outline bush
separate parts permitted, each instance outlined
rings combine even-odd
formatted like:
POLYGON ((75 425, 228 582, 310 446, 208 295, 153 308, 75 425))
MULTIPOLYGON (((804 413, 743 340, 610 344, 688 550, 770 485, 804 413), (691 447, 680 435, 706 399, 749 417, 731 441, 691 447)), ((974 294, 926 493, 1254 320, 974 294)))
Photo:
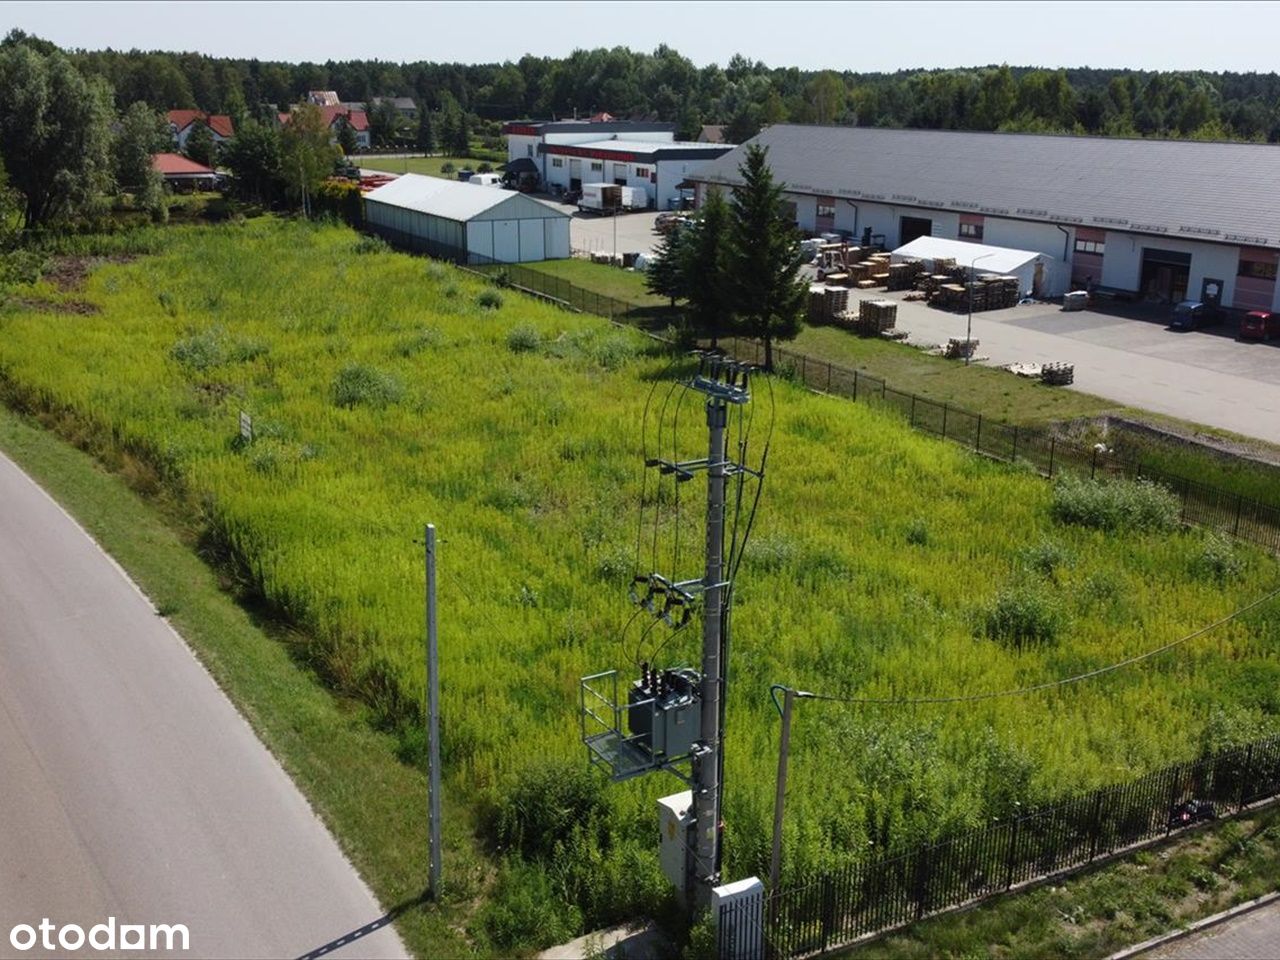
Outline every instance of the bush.
POLYGON ((441 165, 441 173, 446 174, 450 174, 455 171, 455 167, 453 163, 449 161, 447 161, 441 165))
POLYGON ((504 302, 501 293, 496 290, 490 289, 485 289, 477 297, 477 304, 484 309, 496 310, 501 308, 504 302))
POLYGON ((170 351, 171 357, 183 366, 196 371, 204 371, 219 365, 225 361, 226 357, 223 345, 221 331, 216 328, 210 328, 177 341, 170 351))
POLYGON ((537 350, 541 341, 541 335, 535 327, 528 325, 522 325, 514 328, 508 334, 507 343, 510 350, 516 353, 531 352, 537 350))
POLYGON ((926 522, 923 518, 915 518, 909 524, 906 531, 906 543, 921 546, 927 545, 929 539, 928 528, 926 522))
POLYGON ((1230 539, 1222 534, 1211 532, 1204 537, 1199 551, 1192 560, 1191 571, 1194 576, 1200 579, 1212 581, 1221 585, 1238 578, 1244 570, 1244 561, 1237 555, 1234 545, 1230 539))
POLYGON ((984 614, 984 632, 988 638, 1020 648, 1028 645, 1049 643, 1056 639, 1062 625, 1062 613, 1056 601, 1040 587, 1032 585, 1018 585, 1001 591, 984 614))
POLYGON ((1072 565, 1073 558, 1067 550, 1057 543, 1049 540, 1042 540, 1038 545, 1022 549, 1018 555, 1018 562, 1031 571, 1049 578, 1054 578, 1059 567, 1072 565))
POLYGON ((482 162, 477 167, 476 173, 489 173, 493 171, 493 166, 488 162, 482 162))
POLYGON ((375 235, 366 235, 360 237, 353 246, 353 253, 358 255, 382 253, 389 251, 389 246, 383 238, 375 235))
POLYGON ((566 842, 576 827, 593 822, 606 811, 599 783, 588 766, 580 762, 556 761, 532 767, 526 770, 515 786, 503 796, 495 813, 493 827, 495 838, 502 847, 516 850, 529 859, 549 859, 557 844, 566 842))
POLYGON ((391 375, 375 369, 357 364, 348 364, 336 375, 331 388, 333 401, 338 407, 351 408, 361 405, 379 408, 398 402, 403 397, 403 388, 400 382, 391 375))
POLYGON ((1133 530, 1142 531, 1160 531, 1172 529, 1179 523, 1180 504, 1176 496, 1165 488, 1151 481, 1119 479, 1105 481, 1085 480, 1068 476, 1056 481, 1053 492, 1052 514, 1058 521, 1109 531, 1133 530))

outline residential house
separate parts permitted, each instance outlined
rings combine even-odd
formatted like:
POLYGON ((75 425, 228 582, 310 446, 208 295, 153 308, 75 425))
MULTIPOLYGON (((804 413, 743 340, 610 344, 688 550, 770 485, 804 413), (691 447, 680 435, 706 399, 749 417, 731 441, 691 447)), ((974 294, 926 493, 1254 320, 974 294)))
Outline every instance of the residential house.
POLYGON ((321 107, 340 106, 341 102, 336 91, 329 91, 313 90, 308 92, 307 97, 307 102, 321 107))
POLYGON ((195 190, 211 190, 216 187, 217 175, 214 170, 175 153, 159 153, 152 156, 152 165, 163 177, 166 184, 177 192, 189 192, 195 190))
MULTIPOLYGON (((351 109, 349 105, 340 103, 335 105, 322 106, 316 105, 330 131, 331 142, 337 143, 339 134, 344 125, 349 125, 355 133, 358 149, 368 149, 371 145, 369 124, 367 115, 363 109, 351 109)), ((280 112, 277 116, 282 127, 290 121, 292 114, 280 112)))
POLYGON ((199 110, 168 110, 167 117, 175 146, 179 152, 185 151, 187 142, 193 130, 200 124, 207 126, 212 134, 215 144, 220 144, 234 137, 234 128, 231 118, 226 115, 208 114, 199 110))

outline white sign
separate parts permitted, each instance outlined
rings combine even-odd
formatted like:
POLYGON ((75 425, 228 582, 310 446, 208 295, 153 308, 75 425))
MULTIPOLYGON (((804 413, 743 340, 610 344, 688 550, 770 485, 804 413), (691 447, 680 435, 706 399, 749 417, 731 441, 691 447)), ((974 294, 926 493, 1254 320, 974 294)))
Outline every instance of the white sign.
POLYGON ((251 442, 253 438, 252 420, 250 415, 246 412, 242 410, 239 414, 240 437, 246 442, 251 442))

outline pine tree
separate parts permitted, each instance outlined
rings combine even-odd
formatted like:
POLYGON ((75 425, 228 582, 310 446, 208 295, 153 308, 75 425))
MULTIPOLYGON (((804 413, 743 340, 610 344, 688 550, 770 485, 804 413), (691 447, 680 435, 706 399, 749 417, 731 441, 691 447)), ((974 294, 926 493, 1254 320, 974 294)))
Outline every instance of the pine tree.
POLYGON ((416 140, 418 149, 427 154, 433 153, 435 146, 435 133, 431 119, 431 112, 423 106, 420 110, 420 117, 416 140))
POLYGON ((687 241, 688 254, 682 263, 684 270, 683 284, 689 304, 690 319, 695 328, 709 335, 714 348, 718 339, 732 324, 733 309, 727 272, 729 265, 727 246, 730 211, 720 191, 712 188, 705 200, 687 241))
POLYGON ((645 274, 645 286, 654 295, 668 297, 673 308, 678 299, 683 299, 687 296, 684 284, 685 269, 684 261, 688 244, 689 231, 679 226, 667 232, 655 247, 653 256, 645 274))
POLYGON ((727 280, 732 297, 733 311, 741 330, 765 343, 765 369, 773 370, 773 340, 792 340, 800 331, 807 298, 807 287, 799 278, 801 256, 792 225, 783 212, 783 192, 781 184, 775 182, 767 161, 767 149, 754 144, 748 146, 746 156, 738 171, 744 183, 734 191, 730 211, 727 280))

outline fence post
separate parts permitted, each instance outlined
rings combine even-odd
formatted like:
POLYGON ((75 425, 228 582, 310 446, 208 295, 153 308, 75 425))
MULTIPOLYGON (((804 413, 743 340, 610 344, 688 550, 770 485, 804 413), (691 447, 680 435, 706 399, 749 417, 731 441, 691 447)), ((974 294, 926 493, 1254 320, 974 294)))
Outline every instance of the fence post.
POLYGON ((1101 817, 1103 798, 1103 788, 1095 791, 1095 801, 1090 823, 1091 842, 1090 847, 1090 863, 1094 860, 1097 855, 1102 828, 1101 817))
POLYGON ((1173 772, 1167 813, 1166 836, 1172 833, 1174 813, 1177 798, 1179 794, 1183 777, 1182 774, 1182 765, 1178 765, 1173 772))
POLYGON ((822 879, 821 886, 821 952, 826 953, 835 927, 835 907, 834 884, 830 874, 825 874, 822 879))
POLYGON ((858 387, 858 374, 855 369, 853 372, 853 385, 852 398, 855 403, 857 401, 858 387))
POLYGON ((1095 444, 1092 449, 1091 470, 1090 479, 1095 480, 1098 452, 1097 444, 1095 444))
POLYGON ((1050 451, 1048 475, 1051 480, 1053 476, 1056 445, 1056 438, 1051 436, 1050 451))
POLYGON ((1010 461, 1012 463, 1016 463, 1018 432, 1018 428, 1015 424, 1013 428, 1012 449, 1010 461))
POLYGON ((912 394, 911 397, 910 424, 913 428, 915 425, 916 395, 912 394))
POLYGON ((942 429, 942 436, 945 440, 947 436, 948 404, 944 403, 943 406, 942 429))
POLYGON ((886 395, 887 381, 881 380, 881 398, 884 402, 886 395))
POLYGON ((1186 523, 1187 508, 1187 504, 1189 493, 1189 481, 1184 476, 1182 486, 1182 495, 1181 522, 1186 523))
POLYGON ((801 374, 802 384, 808 387, 807 378, 807 368, 806 355, 801 354, 802 365, 801 374))
POLYGON ((914 880, 916 904, 916 920, 922 919, 928 911, 928 884, 931 864, 929 855, 934 848, 930 846, 922 847, 917 855, 916 874, 914 880))
POLYGON ((1011 888, 1013 880, 1013 876, 1016 858, 1016 851, 1020 825, 1021 816, 1016 814, 1012 822, 1009 847, 1006 866, 1006 891, 1011 888))
POLYGON ((1237 496, 1237 502, 1233 532, 1233 536, 1238 536, 1240 524, 1243 501, 1243 495, 1238 493, 1237 496))
POLYGON ((831 393, 832 379, 832 363, 828 361, 828 373, 826 393, 831 393))
POLYGON ((1243 772, 1242 771, 1240 786, 1237 803, 1237 812, 1242 811, 1246 805, 1247 789, 1252 769, 1252 755, 1254 746, 1251 742, 1247 748, 1243 772))
POLYGON ((978 416, 976 433, 975 438, 975 450, 981 452, 981 438, 983 417, 980 413, 978 416))

